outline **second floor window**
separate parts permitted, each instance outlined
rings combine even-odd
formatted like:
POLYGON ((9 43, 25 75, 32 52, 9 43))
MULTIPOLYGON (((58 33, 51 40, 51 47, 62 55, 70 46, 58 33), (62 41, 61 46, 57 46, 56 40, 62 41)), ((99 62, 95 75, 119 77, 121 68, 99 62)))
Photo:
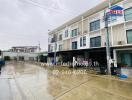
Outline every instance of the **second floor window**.
POLYGON ((80 37, 80 47, 82 47, 82 37, 80 37))
POLYGON ((65 37, 68 37, 68 30, 65 30, 65 37))
POLYGON ((78 29, 74 29, 73 31, 72 29, 72 35, 71 33, 72 37, 77 36, 78 29))
POLYGON ((82 37, 80 37, 80 47, 85 46, 86 46, 86 36, 82 37))
POLYGON ((100 29, 100 20, 96 20, 96 21, 90 23, 90 31, 94 31, 100 29))
MULTIPOLYGON (((111 16, 111 14, 110 13, 106 13, 108 14, 108 22, 109 24, 114 22, 117 21, 117 16, 111 16)), ((105 22, 104 19, 103 22, 105 22)))
POLYGON ((128 21, 132 20, 132 7, 130 8, 129 8, 124 11, 125 15, 125 21, 128 21))
POLYGON ((97 36, 99 37, 90 38, 90 46, 93 47, 100 47, 101 45, 101 36, 97 36))
POLYGON ((62 39, 62 35, 63 34, 59 35, 59 41, 63 40, 62 39))
POLYGON ((73 42, 72 43, 72 49, 77 49, 77 41, 73 42))
POLYGON ((59 51, 62 51, 62 45, 59 45, 59 51))
POLYGON ((84 36, 83 39, 83 46, 86 46, 86 36, 84 36))

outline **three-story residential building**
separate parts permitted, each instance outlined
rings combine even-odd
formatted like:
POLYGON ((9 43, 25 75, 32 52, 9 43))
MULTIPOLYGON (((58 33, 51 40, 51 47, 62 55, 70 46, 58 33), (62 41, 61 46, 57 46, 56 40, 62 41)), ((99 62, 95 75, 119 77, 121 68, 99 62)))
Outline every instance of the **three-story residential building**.
MULTIPOLYGON (((75 57, 80 56, 85 58, 86 59, 92 59, 97 61, 101 64, 106 64, 106 34, 104 18, 104 13, 107 13, 109 9, 108 8, 108 3, 104 2, 100 4, 90 9, 84 13, 80 15, 66 23, 52 31, 48 33, 49 35, 49 45, 48 43, 49 51, 49 62, 52 58, 53 60, 54 53, 56 50, 58 58, 60 56, 62 56, 63 63, 64 62, 72 61, 72 57, 75 56, 75 57), (52 41, 55 40, 54 35, 56 35, 57 39, 56 40, 58 41, 52 41)), ((127 66, 132 67, 132 1, 130 0, 111 0, 112 2, 112 6, 117 5, 118 5, 124 8, 124 12, 123 16, 117 17, 119 16, 114 16, 110 17, 109 24, 109 36, 111 51, 111 56, 115 61, 114 63, 117 67, 118 63, 127 64, 127 66)))

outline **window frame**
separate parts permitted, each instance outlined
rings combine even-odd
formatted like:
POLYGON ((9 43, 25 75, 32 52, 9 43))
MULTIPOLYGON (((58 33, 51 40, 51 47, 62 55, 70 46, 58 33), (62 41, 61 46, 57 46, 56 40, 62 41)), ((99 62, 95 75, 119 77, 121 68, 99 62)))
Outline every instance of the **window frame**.
MULTIPOLYGON (((127 34, 128 31, 132 31, 132 29, 128 29, 130 30, 126 30, 126 35, 127 37, 126 36, 127 40, 127 44, 131 44, 132 44, 132 42, 130 43, 129 43, 128 38, 128 32, 127 34)), ((131 34, 132 34, 132 33, 131 32, 131 34)))
POLYGON ((71 32, 71 36, 73 37, 76 37, 78 32, 78 28, 75 29, 74 28, 71 32))
POLYGON ((90 38, 90 47, 101 47, 101 36, 96 36, 98 37, 94 37, 90 38), (99 40, 100 40, 100 41, 99 42, 99 40))
POLYGON ((68 30, 69 29, 65 30, 65 37, 66 39, 69 35, 68 32, 69 34, 68 30))
POLYGON ((90 31, 95 31, 99 29, 100 29, 100 19, 90 22, 90 31))
POLYGON ((86 46, 86 36, 83 36, 83 46, 86 46))
POLYGON ((75 42, 72 42, 72 50, 74 50, 78 48, 77 45, 77 41, 73 41, 75 42))
POLYGON ((82 37, 80 37, 80 47, 82 47, 82 42, 83 44, 82 40, 83 41, 82 37))
POLYGON ((132 15, 132 13, 128 14, 126 14, 126 11, 130 9, 132 10, 132 7, 125 9, 124 12, 124 17, 125 21, 132 21, 132 18, 131 20, 127 20, 126 17, 128 15, 132 15))
POLYGON ((60 44, 59 47, 59 51, 62 51, 62 44, 60 44))

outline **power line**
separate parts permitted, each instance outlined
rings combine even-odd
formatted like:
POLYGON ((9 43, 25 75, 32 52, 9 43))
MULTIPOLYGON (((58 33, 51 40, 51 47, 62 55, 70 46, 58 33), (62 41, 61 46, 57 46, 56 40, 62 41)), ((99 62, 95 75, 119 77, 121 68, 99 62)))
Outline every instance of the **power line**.
MULTIPOLYGON (((70 13, 74 13, 76 12, 65 10, 67 9, 60 8, 59 9, 64 11, 65 12, 70 13)), ((42 5, 39 3, 35 1, 31 0, 28 0, 38 4, 42 6, 49 7, 45 5, 42 5)), ((55 10, 53 9, 57 10, 55 7, 51 7, 51 9, 52 9, 55 10)))
POLYGON ((24 1, 26 3, 27 3, 40 8, 50 10, 61 13, 70 14, 68 15, 73 15, 73 13, 72 12, 68 12, 63 9, 60 9, 60 10, 53 7, 49 8, 48 6, 42 5, 37 2, 30 0, 21 0, 24 1))

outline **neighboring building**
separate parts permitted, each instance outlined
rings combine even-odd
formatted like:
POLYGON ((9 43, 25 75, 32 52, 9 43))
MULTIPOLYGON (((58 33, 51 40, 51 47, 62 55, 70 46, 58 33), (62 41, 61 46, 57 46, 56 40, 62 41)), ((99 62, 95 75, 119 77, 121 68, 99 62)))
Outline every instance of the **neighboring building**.
MULTIPOLYGON (((92 59, 97 61, 101 64, 106 64, 106 40, 105 36, 106 32, 105 31, 104 24, 105 24, 103 19, 105 10, 106 11, 108 11, 108 3, 104 2, 100 4, 80 15, 52 31, 47 34, 49 34, 48 47, 48 57, 49 55, 48 61, 50 62, 53 60, 55 49, 57 53, 57 61, 59 56, 63 57, 62 58, 62 62, 72 62, 72 56, 79 57, 77 56, 82 57, 85 59, 92 59), (55 42, 56 38, 57 40, 55 44, 55 42)), ((126 64, 130 67, 132 68, 132 0, 110 0, 112 1, 112 5, 118 5, 123 7, 124 9, 124 16, 117 17, 115 16, 111 17, 111 21, 109 22, 109 26, 110 42, 112 58, 115 60, 115 65, 116 67, 118 63, 126 64)))
POLYGON ((36 61, 38 56, 39 50, 40 50, 39 46, 15 46, 17 47, 13 47, 8 51, 3 51, 3 57, 8 56, 13 60, 28 61, 36 61))
POLYGON ((18 46, 14 47, 11 47, 13 48, 9 50, 13 52, 17 52, 30 53, 34 53, 39 51, 39 47, 37 46, 18 46))

